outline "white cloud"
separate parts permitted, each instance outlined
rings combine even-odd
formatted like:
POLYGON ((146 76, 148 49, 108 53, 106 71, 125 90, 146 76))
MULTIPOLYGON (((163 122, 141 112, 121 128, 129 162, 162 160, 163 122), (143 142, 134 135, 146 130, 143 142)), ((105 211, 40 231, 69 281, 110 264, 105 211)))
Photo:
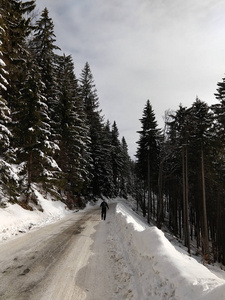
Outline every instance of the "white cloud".
POLYGON ((211 103, 215 103, 214 94, 217 82, 221 80, 225 71, 225 18, 225 3, 221 0, 175 0, 171 1, 165 0, 97 0, 93 1, 89 0, 76 1, 72 0, 59 1, 53 0, 37 0, 37 4, 42 10, 46 5, 54 22, 57 42, 64 52, 73 56, 76 74, 78 77, 86 61, 90 63, 98 92, 101 107, 105 115, 111 122, 116 121, 121 135, 126 138, 131 154, 135 153, 137 137, 136 131, 140 129, 140 120, 147 98, 151 101, 154 110, 160 127, 164 126, 162 119, 164 111, 170 108, 176 110, 181 102, 185 106, 190 106, 195 100, 197 94, 201 100, 211 103))

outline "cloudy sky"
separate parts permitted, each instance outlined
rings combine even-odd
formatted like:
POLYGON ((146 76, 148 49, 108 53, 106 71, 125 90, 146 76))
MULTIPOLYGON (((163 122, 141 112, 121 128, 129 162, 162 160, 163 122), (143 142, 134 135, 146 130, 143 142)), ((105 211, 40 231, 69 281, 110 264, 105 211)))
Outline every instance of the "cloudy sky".
POLYGON ((37 9, 41 12, 46 6, 55 25, 56 43, 66 55, 72 54, 75 67, 75 73, 78 78, 84 65, 88 60, 94 77, 101 108, 106 120, 116 121, 121 137, 124 136, 128 144, 129 152, 132 158, 136 151, 136 143, 140 136, 135 132, 141 128, 140 120, 148 98, 152 105, 160 129, 164 126, 163 118, 166 110, 178 110, 180 102, 183 106, 189 107, 195 100, 197 95, 201 100, 210 104, 218 102, 214 97, 217 87, 217 82, 223 79, 225 71, 225 1, 221 0, 67 0, 36 0, 37 9))

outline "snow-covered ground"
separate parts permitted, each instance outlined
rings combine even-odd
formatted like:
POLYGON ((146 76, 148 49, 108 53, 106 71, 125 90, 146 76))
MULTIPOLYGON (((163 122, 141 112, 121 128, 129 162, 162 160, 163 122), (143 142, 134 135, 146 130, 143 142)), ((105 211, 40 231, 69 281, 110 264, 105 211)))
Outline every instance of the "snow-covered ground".
POLYGON ((139 280, 144 290, 144 295, 149 296, 145 299, 167 299, 171 300, 180 299, 202 299, 206 300, 219 299, 224 299, 225 295, 225 272, 215 268, 215 273, 211 271, 196 260, 188 255, 179 247, 172 245, 161 230, 154 226, 149 226, 145 223, 131 210, 127 207, 119 203, 116 208, 117 228, 121 235, 123 241, 127 246, 127 251, 134 268, 139 271, 140 276, 139 280))
POLYGON ((17 204, 11 205, 13 204, 8 203, 6 208, 0 208, 0 242, 19 235, 25 233, 31 229, 40 227, 48 224, 58 220, 64 217, 70 213, 66 208, 65 204, 60 201, 53 201, 49 199, 44 198, 38 191, 35 191, 38 201, 39 206, 43 209, 43 212, 34 207, 34 211, 25 210, 17 204))
MULTIPOLYGON (((116 206, 115 217, 111 218, 108 226, 111 226, 110 233, 106 238, 107 242, 116 265, 118 289, 122 289, 124 285, 131 286, 130 291, 124 299, 147 300, 147 299, 160 300, 176 300, 180 299, 185 300, 201 300, 224 299, 225 291, 225 272, 218 267, 210 266, 210 269, 188 255, 177 245, 172 245, 162 232, 154 226, 150 226, 128 206, 126 202, 119 200, 116 206)), ((71 213, 65 208, 65 204, 59 201, 53 201, 45 199, 38 193, 38 200, 44 211, 27 211, 23 209, 18 205, 13 205, 9 204, 7 208, 0 208, 0 244, 19 235, 23 234, 33 228, 37 228, 58 220, 71 213)), ((90 206, 85 209, 92 209, 90 206)))

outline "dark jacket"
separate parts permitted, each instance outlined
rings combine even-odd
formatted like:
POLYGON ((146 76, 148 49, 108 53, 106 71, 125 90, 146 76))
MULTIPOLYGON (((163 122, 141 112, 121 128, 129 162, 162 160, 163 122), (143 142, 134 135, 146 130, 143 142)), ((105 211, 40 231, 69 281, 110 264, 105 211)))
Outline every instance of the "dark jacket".
POLYGON ((109 210, 109 207, 107 203, 108 202, 103 201, 100 206, 102 209, 102 210, 106 210, 107 207, 109 210))

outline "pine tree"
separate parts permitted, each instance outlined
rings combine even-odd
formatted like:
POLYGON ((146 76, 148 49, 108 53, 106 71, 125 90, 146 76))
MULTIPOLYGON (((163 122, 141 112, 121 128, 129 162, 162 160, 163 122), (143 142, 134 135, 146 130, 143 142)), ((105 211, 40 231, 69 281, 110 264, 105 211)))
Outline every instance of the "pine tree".
POLYGON ((51 124, 51 129, 52 133, 51 138, 56 144, 58 142, 58 138, 56 132, 57 128, 61 125, 57 122, 59 121, 58 112, 58 107, 59 103, 58 96, 58 87, 56 75, 56 55, 54 51, 61 49, 55 45, 54 25, 52 20, 49 16, 48 8, 45 8, 42 12, 40 19, 36 23, 34 31, 34 38, 30 41, 29 46, 31 50, 35 53, 35 56, 41 71, 41 79, 44 84, 43 95, 46 99, 45 101, 48 107, 48 113, 50 118, 51 124))
POLYGON ((31 55, 27 60, 26 70, 24 69, 25 78, 21 90, 21 95, 19 98, 19 109, 15 111, 16 119, 18 122, 15 132, 17 148, 17 153, 18 163, 20 163, 20 173, 23 179, 21 183, 25 194, 26 194, 26 202, 29 202, 32 191, 32 183, 41 183, 45 190, 57 194, 54 185, 60 170, 53 158, 53 154, 57 147, 50 141, 51 131, 50 123, 48 115, 48 108, 45 103, 45 99, 42 94, 42 85, 40 70, 34 58, 31 55))
POLYGON ((3 98, 3 92, 8 89, 7 88, 8 84, 6 77, 8 75, 5 69, 6 65, 3 60, 3 42, 2 42, 5 37, 5 32, 3 20, 2 15, 0 15, 0 67, 1 65, 0 72, 0 127, 0 134, 1 138, 0 143, 0 153, 4 153, 6 151, 10 144, 10 137, 11 135, 8 128, 7 127, 7 123, 11 122, 10 121, 10 116, 9 118, 10 112, 6 102, 3 98))
POLYGON ((107 121, 103 128, 102 137, 102 150, 103 154, 101 157, 101 165, 102 173, 100 179, 100 184, 102 188, 102 194, 108 197, 112 198, 114 195, 114 190, 113 175, 112 164, 111 153, 112 147, 111 143, 112 135, 110 128, 110 123, 111 122, 107 121))
POLYGON ((1 68, 0 69, 0 86, 1 96, 3 90, 6 91, 8 83, 7 79, 6 78, 8 74, 6 70, 6 65, 4 61, 3 60, 4 57, 3 56, 4 47, 3 40, 6 40, 6 26, 5 26, 2 14, 3 12, 3 8, 0 8, 0 64, 1 68))
POLYGON ((119 132, 115 120, 112 126, 112 131, 111 154, 112 166, 113 174, 114 194, 116 196, 121 195, 124 191, 125 190, 121 191, 122 186, 124 190, 125 188, 125 182, 122 182, 122 177, 121 175, 124 170, 122 169, 123 167, 123 160, 122 149, 121 144, 119 138, 119 132))
MULTIPOLYGON (((205 259, 209 262, 209 241, 208 232, 207 209, 206 201, 207 195, 206 182, 207 174, 211 164, 212 158, 210 154, 211 143, 211 139, 210 130, 212 123, 212 115, 207 104, 203 102, 196 98, 196 100, 193 104, 190 111, 191 115, 191 127, 190 131, 191 153, 195 153, 194 157, 194 161, 191 170, 195 165, 196 173, 196 177, 192 175, 196 179, 192 182, 192 186, 194 186, 196 182, 198 183, 197 187, 199 191, 196 198, 202 199, 199 206, 200 210, 199 216, 201 216, 200 220, 196 221, 201 223, 200 224, 203 248, 203 254, 205 259), (201 176, 198 175, 201 174, 201 176)), ((210 180, 207 180, 208 185, 210 185, 210 180)), ((189 163, 191 164, 191 160, 189 163)))
MULTIPOLYGON (((164 152, 164 156, 166 159, 164 166, 165 178, 165 182, 164 184, 168 210, 169 214, 169 226, 175 235, 179 236, 181 238, 183 232, 182 217, 182 174, 181 151, 181 147, 180 143, 182 140, 179 129, 180 127, 180 115, 179 110, 176 112, 170 112, 169 116, 167 116, 166 125, 167 130, 162 152, 164 152)), ((186 109, 180 106, 181 111, 186 109)))
POLYGON ((17 104, 18 95, 20 94, 20 86, 23 81, 23 76, 24 74, 23 69, 26 64, 27 48, 26 44, 26 40, 30 33, 32 29, 31 24, 31 19, 27 16, 35 7, 35 1, 28 1, 24 2, 15 0, 1 0, 1 13, 5 27, 5 35, 3 41, 2 39, 3 45, 3 60, 6 65, 6 70, 9 75, 7 79, 8 83, 7 89, 3 96, 8 103, 10 109, 15 107, 17 104))
POLYGON ((137 158, 137 163, 141 170, 142 175, 144 179, 147 179, 148 167, 148 155, 151 163, 151 171, 154 171, 155 167, 157 167, 158 161, 158 156, 157 156, 159 152, 158 146, 158 142, 160 130, 158 129, 157 128, 157 123, 155 119, 155 115, 149 100, 148 100, 145 107, 143 112, 143 116, 140 120, 142 124, 142 130, 137 132, 141 135, 140 136, 138 143, 137 141, 138 147, 136 156, 137 158))
POLYGON ((104 159, 104 153, 102 145, 102 134, 104 126, 102 116, 100 115, 101 111, 99 109, 99 103, 97 95, 93 77, 90 67, 88 63, 86 63, 80 77, 80 95, 84 104, 84 108, 87 120, 87 124, 89 128, 90 146, 89 150, 91 158, 89 169, 92 176, 92 180, 90 186, 90 193, 100 196, 102 193, 102 180, 103 172, 102 168, 104 159))
MULTIPOLYGON (((224 111, 225 105, 225 78, 223 78, 221 82, 218 83, 217 93, 215 93, 216 98, 219 102, 211 107, 214 113, 214 118, 212 136, 212 161, 214 169, 213 176, 211 176, 215 183, 211 192, 212 194, 212 199, 216 200, 216 204, 213 200, 213 208, 214 210, 216 206, 216 211, 213 217, 217 219, 214 222, 215 229, 211 232, 214 232, 213 242, 214 258, 223 264, 225 264, 225 240, 224 236, 225 224, 224 222, 225 218, 224 208, 225 204, 225 191, 224 187, 225 167, 224 157, 225 137, 224 127, 225 125, 224 111)), ((210 212, 210 217, 212 216, 212 209, 210 212)))
MULTIPOLYGON (((209 134, 212 123, 212 115, 209 111, 208 105, 197 99, 189 109, 180 106, 175 115, 172 116, 173 121, 169 122, 169 145, 173 145, 173 151, 170 155, 169 164, 173 170, 172 184, 170 179, 168 183, 167 192, 170 198, 170 214, 173 219, 170 227, 177 228, 176 221, 173 216, 179 215, 179 223, 183 222, 183 230, 180 224, 180 231, 184 238, 184 243, 190 253, 190 238, 193 239, 194 231, 197 239, 197 248, 203 241, 203 251, 208 258, 209 253, 206 203, 208 198, 211 184, 209 178, 212 176, 206 175, 212 172, 212 167, 211 144, 212 135, 209 134), (179 209, 180 204, 178 200, 181 195, 181 190, 183 195, 182 218, 179 211, 176 213, 175 209, 179 209), (207 185, 204 183, 207 179, 207 185)), ((167 176, 169 179, 169 168, 167 176)))
POLYGON ((60 125, 57 131, 60 141, 59 145, 60 149, 59 155, 57 159, 60 167, 64 173, 67 193, 71 193, 74 195, 84 193, 89 181, 88 167, 90 158, 88 152, 88 146, 89 142, 88 137, 88 129, 85 121, 84 110, 82 103, 79 97, 78 83, 74 73, 74 67, 72 59, 70 55, 68 56, 62 55, 64 56, 58 56, 57 63, 57 75, 59 94, 59 100, 58 113, 60 120, 60 125))
MULTIPOLYGON (((190 146, 191 117, 190 110, 180 105, 179 109, 173 117, 172 115, 173 121, 170 122, 171 130, 172 143, 174 143, 176 152, 175 150, 172 155, 174 163, 174 157, 176 157, 176 163, 175 170, 179 185, 177 187, 178 191, 177 193, 183 200, 183 204, 177 203, 182 206, 182 218, 180 215, 179 223, 183 222, 182 223, 183 231, 179 233, 183 235, 184 241, 184 245, 188 247, 188 251, 190 252, 190 246, 189 223, 189 190, 190 168, 189 162, 190 146)), ((171 203, 172 207, 177 207, 176 203, 171 203)), ((176 198, 172 199, 176 201, 176 198)))
POLYGON ((26 66, 27 51, 26 40, 31 31, 30 19, 27 14, 35 8, 35 1, 29 1, 25 2, 12 0, 0 0, 0 16, 1 40, 0 61, 2 67, 0 73, 0 88, 1 114, 0 119, 1 125, 1 129, 3 136, 1 148, 2 157, 1 166, 1 181, 7 188, 9 196, 14 200, 16 200, 18 184, 17 179, 12 169, 11 162, 15 163, 15 154, 12 147, 16 147, 14 135, 18 120, 16 120, 15 115, 16 108, 18 108, 19 98, 21 94, 21 88, 24 77, 24 69, 26 66))
MULTIPOLYGON (((0 188, 0 200, 3 196, 4 191, 5 192, 11 197, 14 195, 16 182, 15 183, 15 178, 12 170, 11 163, 15 157, 13 151, 11 147, 11 141, 12 135, 9 126, 11 122, 11 112, 7 105, 7 102, 3 98, 1 90, 6 90, 7 86, 7 81, 5 77, 5 72, 4 70, 5 64, 1 58, 2 57, 1 44, 1 37, 0 39, 0 64, 2 68, 0 70, 1 74, 0 75, 1 82, 0 83, 0 181, 2 185, 0 188)), ((4 28, 0 27, 0 36, 2 36, 4 28)))
MULTIPOLYGON (((152 202, 151 195, 152 191, 157 195, 157 183, 159 167, 159 151, 160 131, 157 127, 157 123, 155 119, 155 115, 149 100, 148 100, 144 109, 142 119, 140 119, 142 126, 142 130, 137 132, 141 135, 138 142, 137 141, 138 146, 136 155, 137 159, 137 166, 138 174, 139 178, 144 181, 144 186, 145 190, 148 190, 148 222, 150 217, 150 212, 154 212, 154 206, 152 202)), ((144 202, 143 213, 145 217, 145 204, 144 202)))
POLYGON ((9 196, 13 196, 13 187, 12 182, 15 186, 15 181, 12 172, 11 164, 10 163, 13 159, 13 152, 11 148, 11 143, 10 141, 12 136, 11 132, 9 128, 9 124, 11 123, 11 114, 10 110, 7 105, 7 102, 3 98, 3 93, 7 88, 8 83, 6 77, 8 75, 5 69, 6 65, 3 60, 3 42, 5 35, 4 23, 3 20, 2 15, 0 15, 0 67, 1 65, 0 72, 0 181, 2 186, 0 188, 0 200, 4 196, 6 191, 9 196))
POLYGON ((7 106, 6 101, 2 99, 1 94, 0 97, 0 154, 0 180, 1 184, 0 191, 0 200, 2 197, 4 192, 5 193, 11 198, 16 195, 15 194, 15 187, 16 183, 11 164, 13 161, 13 156, 15 159, 15 157, 12 150, 10 141, 12 136, 10 130, 8 129, 11 118, 10 117, 10 111, 8 107, 7 106))
POLYGON ((96 112, 100 114, 99 107, 99 102, 96 89, 95 86, 93 75, 91 71, 90 66, 88 62, 86 62, 84 67, 81 73, 80 80, 80 90, 81 96, 83 100, 88 120, 91 124, 91 120, 93 116, 96 112))
POLYGON ((121 197, 126 198, 128 197, 128 194, 132 194, 132 188, 131 169, 131 160, 128 153, 128 146, 124 136, 123 138, 122 136, 121 144, 122 158, 121 175, 120 194, 121 197))

